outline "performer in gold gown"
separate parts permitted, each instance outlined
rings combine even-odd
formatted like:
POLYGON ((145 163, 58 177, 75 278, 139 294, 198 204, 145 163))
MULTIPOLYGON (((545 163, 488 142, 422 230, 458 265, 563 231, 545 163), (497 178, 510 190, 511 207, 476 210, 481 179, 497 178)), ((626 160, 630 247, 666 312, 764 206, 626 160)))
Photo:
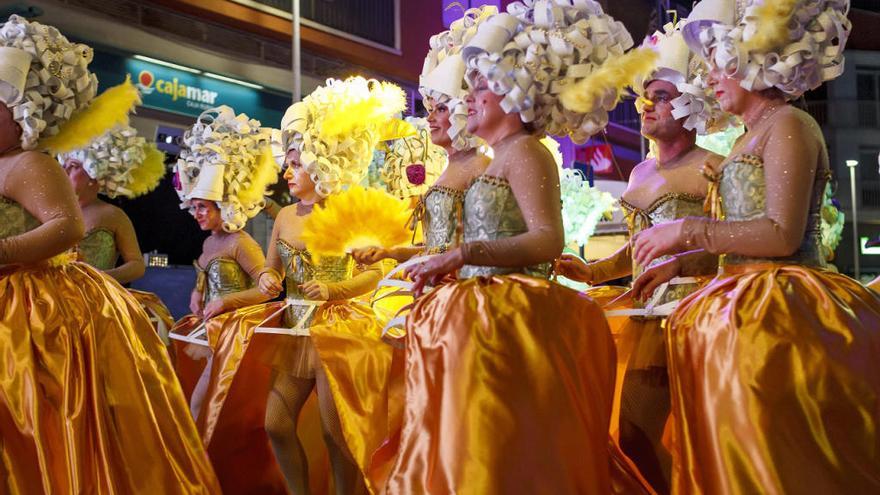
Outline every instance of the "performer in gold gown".
POLYGON ((96 137, 85 130, 105 132, 104 124, 125 123, 138 94, 131 84, 107 91, 90 109, 83 110, 94 98, 97 79, 87 68, 93 54, 88 46, 71 44, 57 29, 12 15, 0 28, 0 203, 0 351, 3 356, 0 389, 0 493, 143 493, 216 494, 220 490, 162 345, 142 308, 119 284, 67 253, 84 235, 83 220, 69 182, 58 163, 37 149, 46 149, 54 153, 68 151, 96 137))
POLYGON ((355 267, 347 243, 355 238, 392 241, 391 248, 409 239, 406 204, 380 191, 369 192, 361 188, 349 189, 365 177, 376 146, 398 126, 393 116, 405 108, 404 92, 392 84, 355 77, 344 80, 331 80, 288 109, 282 123, 283 148, 287 151, 286 177, 292 194, 301 199, 298 204, 283 208, 276 219, 265 270, 261 273, 259 287, 268 296, 277 296, 285 284, 287 299, 280 329, 271 330, 277 335, 260 335, 260 339, 271 341, 266 358, 273 370, 272 387, 266 407, 265 427, 291 493, 310 493, 310 462, 317 457, 300 436, 300 414, 313 391, 317 394, 322 428, 331 464, 336 494, 356 493, 364 488, 363 476, 368 471, 372 454, 388 436, 387 387, 393 349, 381 340, 382 323, 369 306, 355 299, 372 291, 382 276, 377 265, 355 267), (376 232, 398 231, 392 238, 372 237, 376 232), (374 108, 373 113, 359 113, 358 108, 374 108), (320 246, 333 246, 329 253, 320 246))
MULTIPOLYGON (((650 78, 635 85, 642 124, 641 133, 656 145, 656 155, 637 165, 631 174, 628 185, 619 202, 625 216, 631 236, 653 225, 689 216, 703 216, 703 204, 708 183, 701 173, 704 164, 717 165, 723 158, 696 145, 697 134, 715 131, 725 119, 697 73, 680 30, 669 26, 666 32, 658 32, 648 38, 645 44, 658 52, 659 57, 650 78)), ((669 413, 669 396, 665 346, 664 315, 653 315, 642 312, 627 318, 618 331, 618 357, 625 365, 620 402, 619 438, 621 447, 659 493, 669 493, 670 454, 661 441, 669 413)), ((575 255, 563 254, 556 266, 556 273, 577 281, 596 284, 631 275, 636 278, 647 268, 633 262, 631 247, 629 242, 611 256, 588 264, 575 255)), ((697 283, 670 285, 661 298, 649 302, 658 306, 679 300, 697 288, 697 283)), ((610 301, 610 309, 645 309, 645 298, 631 293, 610 301)), ((709 255, 702 262, 689 264, 692 273, 706 273, 706 264, 715 265, 716 257, 709 255)), ((586 291, 588 295, 613 291, 609 286, 586 291)), ((648 267, 665 261, 669 256, 651 260, 648 267)))
MULTIPOLYGON (((525 4, 513 3, 508 14, 496 14, 480 25, 476 35, 461 52, 471 70, 472 89, 468 98, 468 130, 487 141, 495 153, 491 165, 466 189, 463 213, 463 244, 433 258, 414 271, 417 290, 458 270, 459 281, 443 285, 418 299, 406 323, 406 406, 399 453, 385 489, 389 493, 611 493, 608 427, 615 376, 615 351, 601 308, 589 298, 548 280, 553 260, 562 252, 563 238, 557 165, 536 135, 570 133, 582 140, 603 127, 618 92, 625 84, 592 81, 600 96, 588 112, 563 111, 549 88, 578 80, 564 77, 569 66, 581 66, 580 78, 599 68, 604 58, 589 50, 554 50, 554 56, 526 58, 526 53, 541 54, 550 29, 565 33, 562 40, 620 56, 632 44, 625 29, 594 4, 566 5, 560 2, 554 9, 538 12, 525 4), (591 23, 607 28, 603 35, 584 43, 592 34, 585 26, 591 23)), ((629 479, 627 489, 640 490, 639 479, 629 479)))
POLYGON ((683 31, 690 47, 712 65, 710 81, 723 109, 742 117, 747 130, 715 173, 710 195, 714 219, 692 217, 652 227, 638 234, 633 242, 634 259, 640 263, 667 254, 697 248, 722 255, 720 275, 687 298, 669 319, 668 359, 675 430, 672 493, 815 493, 832 494, 877 493, 880 489, 880 367, 876 358, 880 343, 880 297, 852 279, 824 268, 819 242, 819 222, 824 190, 831 171, 822 132, 813 118, 787 102, 839 74, 843 68, 843 51, 849 30, 845 1, 823 1, 795 6, 707 0, 697 5, 683 31))
POLYGON ((274 459, 261 421, 265 411, 263 402, 253 400, 254 395, 269 389, 269 370, 245 353, 253 336, 253 326, 238 325, 235 311, 268 299, 254 285, 265 263, 262 251, 254 239, 242 230, 247 220, 262 211, 264 191, 278 179, 278 166, 270 149, 271 132, 243 114, 236 115, 232 108, 222 106, 204 112, 193 127, 184 134, 184 145, 175 168, 175 176, 182 207, 190 210, 201 229, 211 233, 204 242, 203 251, 195 264, 198 277, 191 299, 192 314, 180 320, 170 332, 177 345, 177 371, 185 390, 190 396, 192 413, 225 493, 284 493, 283 480, 274 459))
MULTIPOLYGON (((142 277, 145 271, 143 258, 132 223, 123 210, 100 199, 98 194, 111 198, 121 196, 131 198, 148 193, 156 187, 165 172, 164 155, 153 145, 148 145, 145 139, 137 136, 137 131, 130 126, 115 128, 94 140, 85 147, 59 155, 58 160, 63 166, 74 189, 86 224, 86 235, 78 245, 77 250, 83 261, 99 269, 122 284, 127 284, 142 277), (121 256, 123 263, 117 267, 117 261, 121 256)), ((163 342, 168 343, 168 332, 174 322, 169 310, 155 294, 129 289, 151 317, 163 342)))

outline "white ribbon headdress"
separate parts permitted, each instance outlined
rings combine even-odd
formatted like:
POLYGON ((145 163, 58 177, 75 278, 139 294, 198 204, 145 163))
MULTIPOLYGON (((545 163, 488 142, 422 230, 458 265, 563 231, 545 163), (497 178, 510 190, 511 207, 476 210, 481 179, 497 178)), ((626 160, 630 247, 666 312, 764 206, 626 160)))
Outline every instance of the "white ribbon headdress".
POLYGON ((466 84, 465 79, 466 70, 465 63, 461 56, 461 50, 477 33, 479 25, 498 11, 493 5, 465 10, 463 17, 451 23, 450 29, 432 36, 429 43, 430 48, 426 56, 420 78, 419 89, 426 106, 442 104, 448 106, 450 125, 448 132, 454 148, 460 150, 475 148, 481 144, 481 140, 467 132, 466 84))
POLYGON ((88 46, 69 42, 56 28, 25 19, 13 14, 0 28, 0 98, 12 111, 14 120, 22 127, 21 141, 23 149, 34 149, 41 138, 52 136, 58 133, 62 125, 69 120, 74 113, 84 108, 96 96, 97 78, 87 68, 94 55, 88 46))
POLYGON ((673 84, 681 94, 670 102, 673 106, 672 114, 675 119, 684 119, 683 128, 690 130, 696 130, 698 134, 705 135, 720 131, 730 125, 732 118, 721 110, 712 90, 707 83, 707 68, 698 57, 693 57, 680 30, 685 21, 675 26, 671 23, 666 25, 663 32, 657 32, 646 38, 643 46, 649 47, 656 51, 658 55, 654 72, 642 81, 637 81, 633 89, 640 98, 637 102, 637 108, 641 113, 644 103, 642 99, 645 95, 646 88, 652 81, 661 80, 673 84))
POLYGON ((184 135, 183 144, 175 170, 176 188, 181 201, 181 208, 191 208, 191 199, 201 199, 215 201, 220 209, 224 231, 233 232, 242 229, 247 221, 261 211, 265 204, 264 197, 267 188, 278 180, 279 167, 272 150, 271 141, 272 134, 271 129, 261 127, 260 121, 248 118, 245 114, 236 115, 233 109, 225 105, 204 111, 193 126, 184 135))
POLYGON ((63 164, 69 158, 81 163, 84 170, 93 180, 97 181, 100 187, 100 193, 111 198, 122 196, 132 198, 150 191, 156 187, 165 171, 164 156, 153 144, 147 143, 145 138, 138 136, 136 129, 129 126, 121 126, 115 128, 96 139, 86 147, 58 155, 58 161, 63 164))
POLYGON ((792 99, 842 74, 844 67, 844 49, 852 26, 846 16, 849 9, 849 0, 704 0, 695 7, 683 32, 689 47, 729 76, 738 79, 744 89, 757 91, 775 87, 792 99))
POLYGON ((462 51, 471 79, 478 73, 484 76, 493 92, 504 97, 501 104, 506 113, 517 112, 523 122, 532 123, 538 132, 559 136, 568 134, 578 143, 604 128, 608 121, 607 113, 617 103, 618 91, 607 91, 590 112, 576 112, 563 107, 558 96, 564 88, 588 76, 609 60, 623 55, 633 44, 631 37, 622 24, 604 13, 600 5, 592 0, 525 0, 509 5, 507 14, 497 14, 481 24, 476 35, 462 51))

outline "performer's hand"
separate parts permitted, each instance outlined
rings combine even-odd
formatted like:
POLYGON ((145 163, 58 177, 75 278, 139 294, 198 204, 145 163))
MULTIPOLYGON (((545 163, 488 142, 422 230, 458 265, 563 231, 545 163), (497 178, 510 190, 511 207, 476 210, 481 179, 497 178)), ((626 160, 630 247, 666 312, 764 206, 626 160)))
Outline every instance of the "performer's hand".
POLYGON ((586 262, 579 257, 568 253, 563 253, 556 262, 555 269, 556 274, 570 279, 575 281, 589 283, 592 279, 592 269, 586 262))
POLYGON ((660 256, 678 253, 684 251, 686 247, 682 230, 684 220, 675 220, 675 221, 659 224, 636 234, 631 241, 634 259, 638 264, 644 266, 660 256))
POLYGON ((462 251, 459 247, 434 257, 422 264, 418 265, 409 273, 414 282, 413 291, 417 298, 421 295, 426 284, 437 285, 447 276, 452 274, 464 265, 464 259, 462 251))
POLYGON ((200 318, 202 317, 203 303, 203 294, 198 291, 192 291, 191 296, 189 308, 191 312, 195 315, 200 318))
POLYGON ((300 285, 300 288, 308 299, 316 301, 325 301, 329 300, 329 287, 324 283, 313 280, 300 285))
POLYGON ((207 303, 203 311, 203 318, 207 320, 217 315, 221 314, 227 310, 226 305, 223 298, 221 297, 207 303))
POLYGON ((362 265, 371 265, 385 259, 390 257, 390 251, 381 247, 375 247, 359 248, 352 250, 352 258, 358 263, 362 265))
POLYGON ((647 300, 651 297, 658 286, 678 276, 681 270, 681 263, 679 257, 673 257, 671 259, 653 266, 642 273, 633 283, 632 292, 634 299, 643 302, 647 300))
POLYGON ((258 285, 260 292, 267 296, 274 298, 278 296, 282 289, 282 284, 280 279, 277 274, 271 271, 267 271, 262 273, 259 279, 258 285))

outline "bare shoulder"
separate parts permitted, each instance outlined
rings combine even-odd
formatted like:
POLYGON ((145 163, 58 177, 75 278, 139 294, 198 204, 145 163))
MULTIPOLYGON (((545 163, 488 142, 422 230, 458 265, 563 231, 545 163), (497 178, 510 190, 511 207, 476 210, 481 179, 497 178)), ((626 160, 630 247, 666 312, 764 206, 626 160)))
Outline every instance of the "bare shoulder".
POLYGON ((697 159, 694 161, 693 166, 699 170, 703 170, 703 167, 707 167, 716 172, 725 158, 723 156, 708 150, 700 149, 697 159))

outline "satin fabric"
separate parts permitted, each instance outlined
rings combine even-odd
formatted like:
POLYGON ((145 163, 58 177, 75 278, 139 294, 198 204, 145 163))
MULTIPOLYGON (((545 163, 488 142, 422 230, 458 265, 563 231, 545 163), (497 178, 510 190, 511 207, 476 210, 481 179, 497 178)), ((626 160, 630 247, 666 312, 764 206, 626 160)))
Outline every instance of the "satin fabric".
POLYGON ((801 266, 764 264, 724 268, 725 272, 684 300, 670 319, 668 350, 670 383, 676 435, 673 445, 673 494, 781 494, 804 493, 839 494, 880 493, 880 297, 844 275, 801 266))
POLYGON ((57 267, 5 268, 0 271, 0 356, 4 356, 0 374, 0 493, 84 493, 107 494, 155 493, 170 494, 217 493, 221 492, 192 420, 164 348, 147 317, 135 299, 117 283, 86 264, 72 263, 57 267))
MULTIPOLYGON (((282 302, 247 307, 212 318, 207 325, 208 346, 203 349, 175 340, 177 358, 176 371, 189 399, 206 363, 204 357, 214 355, 208 388, 196 423, 224 492, 232 494, 287 494, 286 485, 264 428, 267 399, 271 388, 271 368, 261 361, 271 351, 281 336, 253 333, 257 326, 281 308, 282 302)), ((330 493, 329 462, 322 436, 317 401, 311 397, 301 412, 298 433, 309 460, 310 488, 313 494, 330 493)), ((187 315, 176 324, 171 333, 187 334, 202 322, 193 315, 187 315)), ((280 315, 264 325, 281 326, 280 315)))
POLYGON ((530 493, 579 494, 608 494, 611 486, 608 434, 616 367, 613 340, 599 305, 585 296, 547 280, 518 275, 473 278, 442 286, 418 300, 407 321, 406 352, 406 403, 399 452, 386 489, 391 494, 429 493, 488 494, 530 493))
POLYGON ((169 310, 157 295, 153 293, 132 289, 128 289, 129 293, 136 299, 147 312, 148 316, 157 318, 164 326, 164 335, 158 324, 153 324, 163 342, 168 343, 168 332, 173 326, 175 322, 169 310))
MULTIPOLYGON (((329 382, 347 446, 364 476, 369 490, 374 494, 379 489, 370 473, 383 468, 372 464, 373 455, 399 427, 402 407, 398 388, 389 388, 389 384, 399 384, 401 379, 392 377, 392 359, 395 349, 381 340, 382 322, 374 311, 359 301, 345 302, 331 302, 318 309, 310 329, 311 338, 329 382), (392 403, 397 405, 389 406, 389 390, 398 390, 392 403)), ((402 369, 397 367, 396 377, 402 377, 402 369)))

